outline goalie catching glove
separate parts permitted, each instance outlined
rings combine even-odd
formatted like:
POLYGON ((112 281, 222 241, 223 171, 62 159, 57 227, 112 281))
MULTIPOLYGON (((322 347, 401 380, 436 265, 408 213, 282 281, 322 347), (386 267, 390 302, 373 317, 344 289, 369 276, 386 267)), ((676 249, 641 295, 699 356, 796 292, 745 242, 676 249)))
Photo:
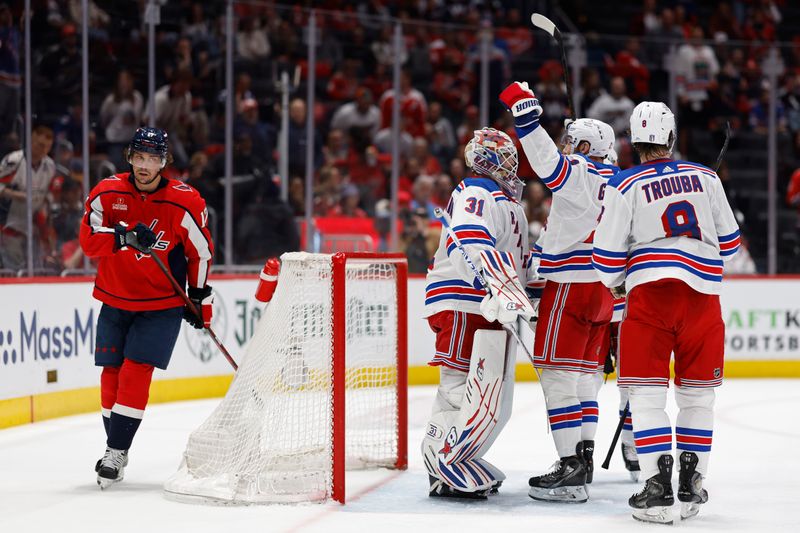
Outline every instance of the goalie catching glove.
POLYGON ((487 294, 480 303, 480 310, 485 319, 491 322, 496 320, 502 324, 513 323, 519 315, 528 321, 535 315, 535 311, 527 297, 525 291, 520 282, 513 259, 510 253, 493 250, 482 250, 480 254, 483 272, 483 276, 487 286, 487 294))
POLYGON ((186 306, 184 310, 184 318, 193 328, 200 329, 210 327, 213 313, 213 304, 214 298, 211 286, 206 286, 202 288, 188 287, 187 295, 198 312, 186 306))

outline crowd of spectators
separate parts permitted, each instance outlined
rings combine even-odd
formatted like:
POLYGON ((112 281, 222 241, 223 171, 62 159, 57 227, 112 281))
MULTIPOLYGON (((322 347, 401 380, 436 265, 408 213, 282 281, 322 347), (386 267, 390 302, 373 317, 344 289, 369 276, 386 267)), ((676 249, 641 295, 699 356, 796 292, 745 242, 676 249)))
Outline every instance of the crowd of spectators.
MULTIPOLYGON (((514 136, 513 125, 495 98, 508 81, 528 79, 544 104, 543 125, 558 139, 568 110, 559 55, 548 36, 531 31, 521 2, 390 2, 383 0, 325 1, 317 13, 315 108, 306 108, 308 10, 298 6, 253 2, 235 3, 236 20, 233 109, 233 213, 224 210, 225 55, 224 4, 191 0, 163 0, 157 33, 156 90, 151 103, 147 99, 146 26, 143 21, 144 3, 90 0, 90 175, 92 185, 109 172, 128 170, 121 151, 152 108, 156 125, 169 131, 174 162, 164 173, 198 188, 210 206, 219 262, 223 261, 225 217, 234 218, 233 263, 255 263, 301 246, 303 233, 295 218, 305 216, 306 147, 313 146, 313 217, 373 219, 375 247, 388 247, 393 103, 399 99, 401 246, 408 254, 412 272, 423 272, 436 247, 440 230, 433 217, 433 208, 445 205, 455 185, 466 175, 462 148, 479 124, 480 35, 489 31, 489 124, 514 136), (288 130, 288 201, 281 200, 278 146, 282 71, 291 77, 288 130), (402 48, 393 47, 393 20, 403 21, 402 48), (391 86, 394 61, 403 63, 398 95, 391 86), (316 126, 310 138, 306 130, 307 115, 312 112, 316 126)), ((630 13, 624 38, 603 38, 604 16, 591 16, 591 2, 577 2, 568 13, 587 38, 587 64, 580 76, 582 114, 609 122, 620 137, 617 149, 623 169, 636 161, 624 137, 630 112, 643 99, 668 100, 668 56, 677 75, 680 154, 688 158, 704 156, 693 141, 695 132, 718 131, 728 119, 736 130, 765 134, 769 88, 764 82, 763 63, 772 41, 789 38, 781 32, 787 17, 798 12, 781 0, 732 0, 709 7, 700 2, 647 0, 630 13)), ((32 21, 33 103, 36 125, 52 136, 53 179, 42 201, 36 204, 36 266, 59 269, 79 267, 83 259, 74 244, 81 196, 82 107, 81 102, 80 1, 37 1, 32 21)), ((0 1, 0 156, 7 154, 0 169, 19 159, 21 124, 21 2, 0 1)), ((791 47, 779 48, 786 68, 779 80, 778 124, 800 156, 800 36, 791 47)), ((521 156, 519 174, 528 184, 523 196, 533 240, 548 218, 549 194, 521 156)), ((5 220, 15 201, 11 179, 0 175, 0 226, 16 232, 5 220)), ((2 267, 14 271, 25 265, 4 256, 2 267)))

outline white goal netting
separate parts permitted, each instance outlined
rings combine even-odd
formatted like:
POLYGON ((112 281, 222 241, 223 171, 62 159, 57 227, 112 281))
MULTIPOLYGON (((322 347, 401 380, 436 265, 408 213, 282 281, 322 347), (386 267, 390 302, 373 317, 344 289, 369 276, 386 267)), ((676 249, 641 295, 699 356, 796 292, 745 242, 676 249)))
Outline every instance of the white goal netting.
POLYGON ((331 255, 294 253, 284 254, 276 293, 264 312, 228 393, 208 419, 190 435, 180 470, 164 485, 168 497, 195 497, 225 503, 316 501, 328 499, 332 494, 334 462, 333 456, 334 406, 332 391, 334 360, 344 357, 345 395, 345 450, 346 468, 394 467, 398 460, 398 329, 397 273, 395 262, 376 259, 348 259, 345 265, 345 298, 343 304, 333 306, 334 268, 331 255), (344 328, 344 350, 334 350, 334 330, 344 328))

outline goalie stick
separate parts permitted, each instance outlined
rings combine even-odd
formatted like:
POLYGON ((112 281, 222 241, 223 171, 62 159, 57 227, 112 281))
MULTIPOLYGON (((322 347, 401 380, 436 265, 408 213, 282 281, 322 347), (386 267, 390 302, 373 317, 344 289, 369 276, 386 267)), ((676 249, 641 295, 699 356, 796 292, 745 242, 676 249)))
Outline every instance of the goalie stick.
MULTIPOLYGON (((178 283, 156 254, 150 253, 150 257, 154 260, 159 268, 164 274, 170 282, 177 294, 182 298, 184 302, 195 314, 202 322, 203 319, 202 314, 188 297, 183 289, 178 283)), ((220 350, 223 355, 231 365, 236 372, 238 370, 238 366, 228 351, 210 327, 205 328, 212 340, 220 350)))
POLYGON ((531 14, 531 23, 536 27, 550 34, 556 41, 560 48, 562 69, 566 89, 568 104, 570 111, 570 117, 571 121, 576 121, 576 112, 573 101, 571 84, 569 80, 564 42, 560 31, 550 19, 538 13, 531 14))

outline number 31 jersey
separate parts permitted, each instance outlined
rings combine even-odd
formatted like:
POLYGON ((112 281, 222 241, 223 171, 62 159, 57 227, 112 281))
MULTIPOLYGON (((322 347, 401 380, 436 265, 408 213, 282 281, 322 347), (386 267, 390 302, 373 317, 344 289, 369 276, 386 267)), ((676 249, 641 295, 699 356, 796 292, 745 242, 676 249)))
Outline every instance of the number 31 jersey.
POLYGON ((690 162, 668 159, 660 159, 622 171, 610 180, 606 189, 601 218, 595 233, 592 261, 603 283, 611 288, 624 283, 628 292, 640 284, 667 278, 682 280, 698 292, 709 294, 720 294, 724 260, 730 259, 737 252, 740 242, 739 229, 718 176, 710 168, 690 162))
MULTIPOLYGON (((484 177, 468 177, 459 184, 451 195, 447 210, 451 217, 452 229, 477 269, 481 269, 479 254, 483 249, 494 249, 512 254, 521 284, 525 287, 530 259, 526 216, 522 205, 505 193, 493 179, 484 177)), ((480 314, 480 303, 486 293, 445 229, 443 227, 440 243, 428 272, 425 305, 425 317, 446 310, 480 314)))

